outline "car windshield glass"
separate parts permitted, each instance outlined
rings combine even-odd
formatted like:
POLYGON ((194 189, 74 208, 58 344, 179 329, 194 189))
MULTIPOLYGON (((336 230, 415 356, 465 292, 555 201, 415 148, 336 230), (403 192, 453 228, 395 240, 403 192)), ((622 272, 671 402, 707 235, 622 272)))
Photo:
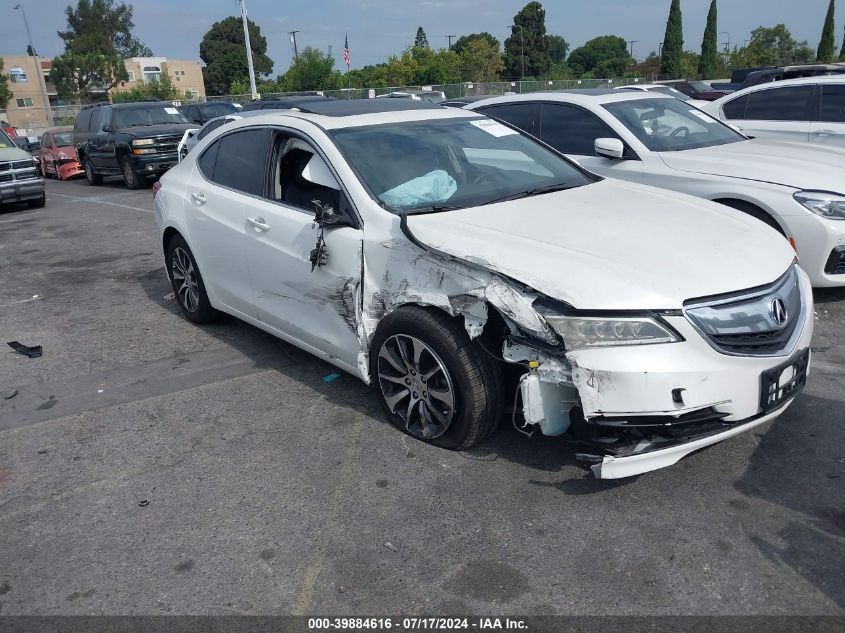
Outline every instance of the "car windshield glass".
POLYGON ((691 81, 687 82, 689 86, 697 92, 708 92, 712 91, 712 87, 701 81, 691 81))
POLYGON ((69 146, 73 145, 73 136, 72 132, 61 132, 53 134, 54 145, 59 147, 64 146, 69 146))
POLYGON ((650 151, 679 151, 732 143, 747 140, 744 136, 687 103, 663 98, 636 100, 605 104, 605 108, 644 144, 650 151))
POLYGON ((2 128, 0 128, 0 148, 13 147, 14 145, 10 138, 2 128))
POLYGON ((202 112, 206 119, 209 119, 230 114, 236 110, 235 106, 229 103, 210 103, 202 106, 201 107, 202 112))
POLYGON ((332 133, 334 140, 364 184, 383 207, 395 212, 448 210, 482 205, 503 199, 537 195, 551 189, 571 188, 589 184, 593 179, 553 152, 511 128, 487 118, 473 119, 456 118, 441 120, 412 121, 341 129, 332 133))
POLYGON ((679 99, 685 101, 690 100, 690 97, 686 95, 678 90, 670 87, 655 87, 648 90, 668 95, 679 99))
POLYGON ((189 122, 184 116, 176 107, 167 105, 150 105, 141 107, 123 108, 115 109, 114 115, 115 128, 123 128, 137 126, 145 126, 161 124, 176 124, 189 122))

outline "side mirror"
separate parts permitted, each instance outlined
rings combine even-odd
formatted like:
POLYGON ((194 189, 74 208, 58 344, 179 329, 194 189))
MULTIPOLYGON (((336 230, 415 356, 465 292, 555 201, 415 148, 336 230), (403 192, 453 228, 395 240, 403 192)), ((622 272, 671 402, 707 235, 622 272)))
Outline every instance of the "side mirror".
POLYGON ((613 159, 621 159, 624 154, 624 145, 621 140, 613 138, 600 138, 595 140, 594 147, 596 154, 603 157, 613 159))
POLYGON ((332 226, 342 222, 342 216, 336 212, 332 205, 324 203, 318 199, 314 199, 312 202, 316 208, 315 222, 319 227, 332 226))

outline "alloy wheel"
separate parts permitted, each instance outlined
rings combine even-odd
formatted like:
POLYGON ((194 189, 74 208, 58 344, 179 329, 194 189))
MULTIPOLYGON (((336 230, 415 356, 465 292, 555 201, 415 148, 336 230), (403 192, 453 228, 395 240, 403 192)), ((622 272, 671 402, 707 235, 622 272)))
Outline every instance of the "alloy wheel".
POLYGON ((377 370, 380 387, 386 404, 391 413, 400 418, 407 432, 411 435, 428 440, 440 437, 449 427, 455 414, 455 393, 450 375, 445 365, 431 347, 413 336, 397 334, 388 338, 382 345, 378 355, 377 370))
POLYGON ((190 257, 186 251, 179 246, 173 250, 171 262, 171 269, 173 281, 178 299, 185 309, 190 312, 196 312, 199 306, 199 286, 195 269, 190 257))

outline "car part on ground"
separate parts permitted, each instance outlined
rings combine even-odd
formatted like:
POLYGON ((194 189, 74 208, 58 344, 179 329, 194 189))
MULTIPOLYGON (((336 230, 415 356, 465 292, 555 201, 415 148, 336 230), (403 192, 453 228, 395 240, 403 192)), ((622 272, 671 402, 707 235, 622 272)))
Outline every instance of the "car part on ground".
POLYGON ((220 309, 323 358, 376 387, 390 421, 419 440, 457 449, 469 448, 491 433, 508 404, 516 426, 573 438, 599 478, 628 476, 668 465, 691 452, 780 415, 804 385, 813 326, 813 305, 809 282, 786 241, 754 219, 708 201, 594 176, 513 128, 466 111, 424 105, 409 99, 314 103, 310 112, 279 112, 230 123, 210 133, 182 163, 163 177, 154 198, 161 248, 179 306, 188 319, 206 323, 220 309), (439 187, 420 189, 419 179, 439 187))

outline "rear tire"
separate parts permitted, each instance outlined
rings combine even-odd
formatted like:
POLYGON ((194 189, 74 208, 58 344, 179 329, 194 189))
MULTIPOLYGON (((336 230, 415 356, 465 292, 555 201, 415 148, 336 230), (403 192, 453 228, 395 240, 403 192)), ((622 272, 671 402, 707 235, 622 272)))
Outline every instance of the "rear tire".
POLYGON ((95 173, 93 166, 91 162, 90 158, 86 157, 83 164, 85 173, 86 180, 90 186, 96 186, 101 185, 103 181, 103 177, 95 173))
POLYGON ((210 304, 198 266, 190 249, 181 235, 173 235, 167 246, 167 271, 178 304, 184 316, 193 322, 202 324, 214 322, 220 314, 210 304))
POLYGON ((27 206, 31 209, 43 208, 46 204, 46 194, 42 194, 41 198, 27 200, 26 202, 27 206))
POLYGON ((141 189, 146 183, 146 179, 135 172, 134 171, 128 158, 124 157, 121 161, 121 167, 125 183, 128 189, 133 190, 141 189))
POLYGON ((465 450, 485 440, 497 427, 502 411, 503 382, 500 368, 471 341, 459 321, 443 313, 413 306, 398 309, 384 318, 372 343, 370 354, 371 378, 388 419, 402 431, 422 441, 453 450, 465 450))

